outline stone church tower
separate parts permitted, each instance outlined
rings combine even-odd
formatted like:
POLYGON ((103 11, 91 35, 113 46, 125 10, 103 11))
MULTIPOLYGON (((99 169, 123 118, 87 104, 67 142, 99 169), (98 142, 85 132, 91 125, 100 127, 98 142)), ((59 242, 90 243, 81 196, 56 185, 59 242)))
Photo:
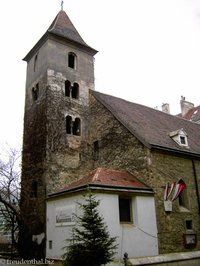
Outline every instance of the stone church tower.
POLYGON ((82 154, 87 147, 86 141, 88 133, 88 120, 89 90, 94 90, 94 55, 98 52, 85 43, 65 12, 61 10, 56 17, 46 32, 25 57, 24 59, 27 63, 26 90, 24 124, 23 150, 22 169, 22 210, 30 227, 33 234, 38 234, 45 231, 45 200, 47 193, 53 191, 72 179, 79 175, 82 162, 82 154))

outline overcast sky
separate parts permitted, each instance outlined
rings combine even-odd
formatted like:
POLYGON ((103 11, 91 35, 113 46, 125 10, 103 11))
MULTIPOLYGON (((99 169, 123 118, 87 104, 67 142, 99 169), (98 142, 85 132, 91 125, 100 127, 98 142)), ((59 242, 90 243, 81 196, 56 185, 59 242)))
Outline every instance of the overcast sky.
MULTIPOLYGON (((180 113, 180 103, 181 95, 185 96, 187 100, 192 102, 196 105, 200 105, 200 0, 97 0, 64 0, 64 9, 86 43, 99 51, 95 58, 95 78, 96 90, 151 107, 161 109, 161 105, 166 102, 170 104, 171 114, 180 113)), ((20 145, 22 141, 25 84, 26 74, 26 64, 22 59, 45 32, 61 8, 61 0, 5 0, 0 2, 1 45, 0 56, 1 85, 0 90, 0 118, 1 122, 0 143, 7 143, 12 146, 20 145)))

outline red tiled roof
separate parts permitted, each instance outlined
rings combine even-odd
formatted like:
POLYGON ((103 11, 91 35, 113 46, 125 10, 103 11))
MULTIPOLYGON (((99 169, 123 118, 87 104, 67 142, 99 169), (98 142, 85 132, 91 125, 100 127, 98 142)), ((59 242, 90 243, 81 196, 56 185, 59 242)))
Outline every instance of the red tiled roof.
POLYGON ((200 106, 196 106, 198 107, 194 107, 192 108, 183 116, 182 117, 188 120, 195 122, 200 121, 200 106))
POLYGON ((181 153, 190 154, 193 156, 200 156, 200 124, 194 123, 182 118, 162 112, 152 108, 142 105, 134 103, 112 96, 108 95, 95 91, 91 91, 91 94, 113 114, 118 121, 122 124, 137 138, 146 146, 149 148, 153 148, 169 150, 181 153), (179 145, 170 137, 169 133, 179 129, 183 129, 187 133, 188 141, 188 147, 184 147, 179 145))
POLYGON ((98 168, 93 171, 77 180, 71 183, 63 189, 49 195, 49 196, 57 194, 61 194, 86 186, 104 187, 111 188, 122 188, 136 190, 142 190, 151 191, 152 193, 152 189, 139 180, 130 173, 126 171, 111 170, 111 169, 98 168))

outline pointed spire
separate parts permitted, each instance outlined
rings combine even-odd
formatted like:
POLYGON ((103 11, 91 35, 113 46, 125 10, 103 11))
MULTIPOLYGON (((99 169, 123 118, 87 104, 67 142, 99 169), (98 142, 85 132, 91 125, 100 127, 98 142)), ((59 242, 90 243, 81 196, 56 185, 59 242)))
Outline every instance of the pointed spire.
MULTIPOLYGON (((56 17, 50 26, 48 30, 48 32, 50 32, 68 39, 72 41, 77 42, 85 46, 88 46, 82 38, 78 32, 69 18, 64 10, 61 10, 57 15, 56 17)), ((61 7, 63 7, 62 4, 61 7)))
POLYGON ((73 43, 80 46, 84 48, 93 55, 97 54, 97 50, 96 50, 91 47, 87 45, 78 32, 69 18, 64 10, 62 10, 64 2, 62 0, 61 5, 61 9, 55 18, 46 32, 25 57, 24 58, 23 60, 28 61, 38 48, 39 47, 43 44, 44 40, 48 39, 49 38, 49 34, 53 34, 59 38, 60 37, 64 39, 69 42, 73 43))

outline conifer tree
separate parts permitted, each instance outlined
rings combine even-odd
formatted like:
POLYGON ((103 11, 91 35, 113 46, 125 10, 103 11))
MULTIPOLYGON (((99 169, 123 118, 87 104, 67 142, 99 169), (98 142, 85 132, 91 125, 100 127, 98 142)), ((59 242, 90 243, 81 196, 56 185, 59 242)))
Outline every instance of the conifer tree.
POLYGON ((116 253, 115 250, 118 247, 115 243, 117 237, 111 237, 108 231, 107 226, 99 213, 97 208, 101 202, 90 193, 85 196, 85 203, 78 204, 83 212, 80 216, 76 216, 76 224, 72 231, 72 237, 70 245, 67 248, 67 252, 64 256, 64 266, 85 266, 83 265, 92 266, 100 266, 112 261, 113 255, 116 253))

